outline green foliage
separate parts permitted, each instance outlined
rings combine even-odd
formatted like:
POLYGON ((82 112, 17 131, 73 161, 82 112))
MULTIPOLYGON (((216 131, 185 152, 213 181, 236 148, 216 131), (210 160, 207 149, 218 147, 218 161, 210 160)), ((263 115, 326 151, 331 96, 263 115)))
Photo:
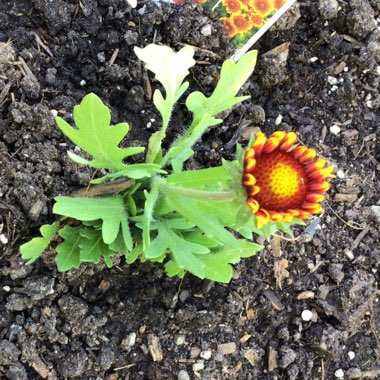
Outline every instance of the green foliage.
POLYGON ((53 208, 53 213, 67 217, 74 218, 81 221, 92 221, 101 220, 102 224, 101 228, 103 241, 107 244, 113 243, 117 237, 120 229, 121 230, 125 244, 128 249, 132 249, 132 238, 129 229, 128 215, 124 206, 124 197, 120 196, 116 196, 97 198, 79 198, 59 196, 55 198, 56 203, 53 208))
POLYGON ((20 251, 24 260, 28 260, 26 264, 31 264, 38 258, 39 258, 48 247, 50 243, 53 239, 57 231, 59 226, 59 222, 55 222, 50 225, 45 225, 41 226, 40 230, 41 234, 41 237, 37 237, 26 243, 20 246, 20 251))
POLYGON ((82 238, 80 234, 82 227, 72 227, 67 225, 59 230, 59 235, 63 240, 56 248, 57 253, 56 258, 57 267, 60 272, 65 271, 76 268, 79 268, 80 264, 80 242, 82 238))
POLYGON ((129 128, 128 123, 120 123, 114 126, 110 126, 111 119, 111 115, 109 110, 95 94, 91 93, 84 97, 80 105, 74 107, 74 119, 77 129, 72 128, 66 121, 59 117, 56 120, 59 127, 64 134, 79 147, 94 157, 94 160, 89 161, 69 151, 69 155, 72 160, 82 165, 88 165, 97 168, 106 168, 114 171, 126 169, 126 165, 122 161, 127 157, 140 153, 144 151, 143 147, 123 148, 118 147, 122 139, 127 135, 129 128))
POLYGON ((127 122, 111 126, 110 111, 95 94, 88 94, 74 110, 75 129, 61 118, 57 117, 57 123, 62 132, 75 144, 93 158, 88 160, 69 151, 69 157, 79 165, 85 165, 102 170, 102 177, 93 179, 90 184, 97 184, 96 196, 56 196, 53 212, 61 217, 60 221, 41 227, 41 237, 35 238, 20 247, 22 257, 32 263, 50 246, 55 249, 58 271, 65 271, 78 268, 82 262, 98 264, 102 259, 108 267, 112 267, 112 255, 123 254, 127 264, 149 261, 163 263, 168 275, 183 277, 187 271, 198 277, 226 283, 230 281, 233 273, 232 265, 262 249, 260 245, 250 241, 254 234, 262 234, 268 238, 275 232, 280 230, 290 233, 289 225, 284 223, 270 223, 260 230, 256 228, 255 220, 245 200, 246 195, 241 183, 244 150, 238 145, 237 152, 237 161, 223 161, 223 166, 198 170, 183 171, 183 165, 193 154, 193 147, 206 131, 222 122, 218 115, 248 97, 236 95, 252 72, 256 62, 256 52, 248 52, 237 64, 230 60, 223 63, 219 82, 209 98, 198 91, 187 95, 186 106, 193 116, 193 122, 165 153, 162 146, 174 107, 189 85, 184 79, 189 73, 189 68, 195 64, 193 47, 185 47, 176 53, 167 46, 149 45, 143 49, 135 48, 136 55, 144 62, 146 68, 155 74, 155 78, 163 87, 165 95, 157 88, 154 93, 153 102, 162 117, 162 128, 150 137, 145 162, 131 164, 126 161, 129 156, 144 152, 143 148, 121 148, 129 129, 127 122))
POLYGON ((194 47, 186 46, 176 53, 169 47, 152 44, 142 49, 135 47, 134 50, 136 55, 145 63, 145 67, 156 75, 156 79, 161 83, 165 90, 166 96, 165 99, 160 90, 155 90, 153 97, 153 102, 162 117, 162 128, 150 138, 147 157, 147 162, 155 162, 161 154, 161 144, 166 135, 166 130, 169 124, 174 105, 187 89, 190 83, 182 81, 189 73, 188 69, 196 63, 193 58, 194 52, 194 47))
POLYGON ((247 96, 236 97, 237 93, 249 77, 254 69, 256 63, 257 51, 252 51, 245 54, 238 63, 228 60, 223 63, 219 81, 214 91, 209 98, 200 92, 194 92, 189 95, 186 101, 186 105, 189 111, 193 112, 193 122, 186 132, 173 144, 163 159, 163 164, 170 163, 175 171, 181 171, 183 163, 193 154, 192 147, 210 127, 220 124, 223 120, 216 118, 217 115, 249 97, 247 96))
POLYGON ((256 64, 257 51, 251 51, 247 53, 236 64, 232 59, 227 60, 223 63, 219 81, 214 91, 210 97, 207 97, 200 92, 195 92, 189 95, 186 101, 186 106, 194 115, 193 123, 188 132, 189 134, 206 114, 213 117, 230 108, 249 97, 245 96, 237 97, 235 96, 252 73, 256 64))

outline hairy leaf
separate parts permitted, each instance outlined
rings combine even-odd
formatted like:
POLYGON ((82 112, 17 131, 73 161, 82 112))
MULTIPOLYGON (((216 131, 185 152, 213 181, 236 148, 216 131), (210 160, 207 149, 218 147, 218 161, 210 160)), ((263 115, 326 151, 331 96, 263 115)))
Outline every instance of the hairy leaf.
POLYGON ((132 249, 132 238, 130 234, 128 223, 128 216, 125 209, 123 199, 121 196, 111 196, 99 198, 87 198, 83 197, 79 198, 75 198, 62 196, 55 197, 56 202, 53 208, 53 213, 66 216, 82 221, 102 220, 102 235, 104 243, 111 244, 116 238, 121 228, 125 244, 129 249, 132 249))
POLYGON ((222 244, 224 244, 230 247, 239 248, 241 243, 241 242, 225 229, 218 219, 210 215, 197 205, 195 201, 186 197, 181 196, 177 196, 174 194, 167 194, 167 200, 169 204, 183 216, 187 219, 191 221, 201 229, 207 236, 211 236, 218 240, 222 244))
POLYGON ((31 264, 38 258, 39 258, 49 245, 51 241, 54 237, 58 229, 59 223, 55 222, 49 226, 48 224, 41 226, 40 230, 41 234, 41 237, 34 238, 30 241, 20 246, 21 257, 25 260, 28 260, 26 264, 31 264))
POLYGON ((178 276, 176 277, 182 278, 184 277, 185 271, 179 267, 177 263, 176 263, 173 258, 172 260, 170 260, 165 264, 165 268, 166 272, 169 277, 178 276))
POLYGON ((72 227, 67 225, 59 231, 59 234, 63 240, 56 248, 57 253, 56 258, 57 267, 60 272, 68 271, 69 270, 79 268, 80 264, 80 242, 82 238, 80 234, 82 227, 72 227))
POLYGON ((80 252, 80 262, 91 262, 97 264, 99 263, 101 257, 103 257, 107 266, 108 267, 112 267, 112 260, 109 258, 117 252, 111 250, 109 246, 103 242, 101 231, 99 231, 92 229, 87 228, 81 230, 80 235, 84 238, 79 242, 80 252))
POLYGON ((208 114, 214 116, 242 101, 248 98, 246 96, 236 97, 236 95, 240 89, 252 73, 256 63, 257 51, 251 51, 247 53, 236 63, 231 60, 227 60, 223 63, 219 81, 212 95, 208 98, 200 92, 195 92, 189 95, 186 101, 186 105, 189 110, 194 113, 194 120, 189 132, 191 132, 196 126, 205 114, 208 114))
POLYGON ((175 103, 179 99, 189 86, 188 82, 182 82, 189 72, 188 69, 196 63, 193 58, 194 52, 194 47, 186 46, 176 53, 170 47, 151 44, 142 49, 135 47, 134 50, 139 59, 145 63, 145 67, 156 75, 156 79, 161 83, 165 90, 166 97, 163 96, 160 90, 156 90, 153 95, 153 102, 157 109, 160 113, 163 121, 160 131, 150 137, 146 162, 156 162, 159 155, 161 155, 161 144, 166 134, 166 130, 169 123, 172 111, 175 103))
POLYGON ((150 193, 147 191, 143 191, 146 199, 144 207, 143 222, 143 247, 146 248, 150 243, 150 237, 151 223, 153 219, 153 214, 154 208, 159 196, 159 191, 157 186, 153 184, 150 193))
POLYGON ((211 187, 215 188, 216 185, 225 184, 230 179, 223 167, 214 167, 205 169, 184 171, 178 173, 174 173, 168 176, 167 179, 168 184, 173 185, 198 189, 203 189, 207 190, 211 187))
POLYGON ((84 97, 80 105, 74 106, 74 119, 77 129, 71 127, 66 121, 59 117, 56 118, 57 123, 62 132, 74 142, 78 146, 88 153, 93 156, 94 160, 88 161, 70 152, 70 157, 76 162, 83 165, 89 165, 96 168, 104 168, 116 171, 124 170, 127 166, 122 162, 126 157, 140 153, 145 149, 141 147, 119 148, 119 144, 129 131, 129 127, 127 123, 120 123, 110 127, 111 118, 110 111, 95 94, 91 93, 84 97))

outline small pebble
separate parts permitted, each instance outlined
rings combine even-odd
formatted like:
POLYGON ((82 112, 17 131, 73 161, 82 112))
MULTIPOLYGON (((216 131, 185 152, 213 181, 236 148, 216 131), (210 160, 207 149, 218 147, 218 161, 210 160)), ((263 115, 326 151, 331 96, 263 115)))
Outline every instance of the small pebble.
POLYGON ((139 15, 143 16, 145 13, 147 6, 146 8, 146 4, 143 4, 145 5, 136 11, 140 14, 139 15))
POLYGON ((6 245, 8 243, 8 239, 7 238, 4 234, 0 234, 0 240, 2 244, 6 245))
POLYGON ((101 52, 97 53, 97 58, 100 63, 104 63, 106 60, 105 54, 104 52, 101 52))
POLYGON ((136 8, 137 4, 137 0, 127 0, 127 2, 133 9, 136 8))
POLYGON ((349 359, 352 360, 355 358, 355 353, 353 351, 349 351, 348 354, 349 359))
POLYGON ((86 85, 86 81, 85 80, 81 80, 80 83, 81 86, 85 86, 86 85))
POLYGON ((328 75, 327 80, 330 85, 334 85, 338 84, 338 79, 334 77, 330 76, 329 77, 328 75))
POLYGON ((56 117, 58 115, 58 111, 54 109, 52 109, 51 112, 54 117, 56 117))
POLYGON ((341 369, 339 369, 335 371, 334 374, 336 378, 343 378, 344 376, 344 371, 341 369))
POLYGON ((315 63, 314 62, 318 61, 318 57, 314 57, 316 56, 312 57, 309 59, 310 64, 311 63, 315 63))
POLYGON ((136 336, 137 336, 135 332, 130 333, 127 337, 126 340, 127 345, 130 347, 134 346, 136 341, 136 336))
POLYGON ((174 340, 175 344, 179 346, 179 345, 183 345, 185 342, 185 336, 183 335, 179 335, 175 336, 174 340))
POLYGON ((265 111, 261 106, 257 105, 253 105, 251 108, 251 115, 252 115, 251 119, 252 123, 257 124, 263 123, 265 121, 266 117, 265 111))
POLYGON ((231 343, 226 343, 218 345, 217 351, 222 354, 224 355, 233 354, 236 350, 236 346, 235 342, 229 342, 231 343))
POLYGON ((180 370, 177 377, 178 377, 178 380, 190 380, 190 376, 186 370, 180 370))
POLYGON ((376 205, 372 205, 371 207, 370 205, 371 214, 375 217, 376 221, 380 224, 380 206, 376 205))
POLYGON ((212 26, 209 24, 208 24, 203 27, 202 26, 201 33, 202 35, 208 37, 206 36, 210 36, 212 33, 212 26))
POLYGON ((197 362, 192 365, 192 368, 193 372, 199 372, 199 371, 204 369, 204 364, 203 360, 198 360, 197 362))
POLYGON ((323 19, 328 20, 336 18, 338 14, 339 8, 339 4, 337 0, 319 0, 319 8, 321 15, 323 19))
POLYGON ((275 121, 275 125, 277 126, 281 124, 283 117, 281 114, 279 115, 278 115, 275 121))
POLYGON ((304 310, 301 315, 301 317, 303 321, 308 322, 312 319, 313 315, 311 311, 309 310, 304 310))
POLYGON ((351 262, 355 257, 354 255, 352 251, 353 250, 347 249, 344 252, 344 253, 348 260, 349 259, 351 262))
POLYGON ((341 132, 341 128, 340 127, 336 125, 332 125, 330 128, 330 132, 336 135, 337 135, 341 132))
POLYGON ((190 295, 190 292, 187 290, 182 290, 180 294, 179 295, 179 299, 181 302, 185 302, 190 295))
POLYGON ((205 360, 209 360, 210 359, 212 355, 212 351, 210 350, 205 350, 207 351, 203 351, 200 353, 200 357, 205 360))
POLYGON ((192 347, 190 351, 190 358, 193 359, 197 358, 200 355, 201 351, 198 347, 192 347))
POLYGON ((336 173, 337 177, 341 179, 343 179, 345 176, 343 171, 342 170, 338 170, 336 173))
POLYGON ((7 292, 10 292, 11 288, 10 287, 6 285, 7 286, 3 286, 3 290, 7 292))

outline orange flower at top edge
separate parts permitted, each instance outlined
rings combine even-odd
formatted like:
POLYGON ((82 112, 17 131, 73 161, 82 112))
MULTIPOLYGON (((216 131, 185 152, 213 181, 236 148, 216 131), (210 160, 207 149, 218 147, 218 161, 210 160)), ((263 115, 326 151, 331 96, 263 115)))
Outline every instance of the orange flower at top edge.
POLYGON ((274 0, 274 6, 276 10, 278 10, 285 4, 286 0, 274 0))
POLYGON ((243 4, 238 0, 222 0, 222 3, 225 7, 228 12, 233 14, 236 13, 240 12, 241 8, 242 10, 243 4))
POLYGON ((274 7, 273 0, 251 0, 251 5, 254 11, 262 16, 267 16, 275 10, 274 7))
POLYGON ((288 133, 277 131, 268 138, 261 132, 257 133, 255 141, 246 152, 244 162, 244 173, 242 181, 247 191, 247 202, 256 217, 257 228, 260 228, 271 220, 278 222, 289 222, 294 218, 305 219, 314 214, 319 214, 323 210, 320 203, 324 198, 324 193, 330 188, 331 184, 325 180, 329 177, 335 177, 332 173, 334 167, 325 167, 326 161, 321 159, 315 160, 316 154, 315 150, 302 146, 292 149, 297 139, 296 134, 292 132, 288 133))

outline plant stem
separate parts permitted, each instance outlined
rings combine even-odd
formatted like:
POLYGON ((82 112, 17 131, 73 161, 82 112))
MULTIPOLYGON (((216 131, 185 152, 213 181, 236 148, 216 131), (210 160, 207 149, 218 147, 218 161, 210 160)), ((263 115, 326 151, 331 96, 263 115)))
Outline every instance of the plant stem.
POLYGON ((214 192, 210 191, 205 191, 169 185, 161 178, 156 178, 157 184, 160 189, 165 193, 173 195, 180 195, 199 200, 204 201, 229 201, 234 199, 235 195, 233 191, 214 192))

